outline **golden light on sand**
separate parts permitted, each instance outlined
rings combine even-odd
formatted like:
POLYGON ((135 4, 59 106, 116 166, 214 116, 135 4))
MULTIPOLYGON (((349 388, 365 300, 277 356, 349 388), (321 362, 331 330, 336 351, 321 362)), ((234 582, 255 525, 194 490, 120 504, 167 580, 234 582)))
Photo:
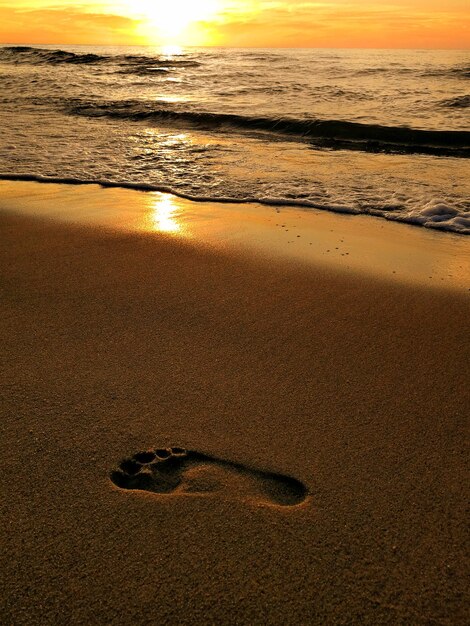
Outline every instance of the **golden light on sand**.
POLYGON ((159 232, 170 233, 176 233, 180 231, 181 227, 176 218, 177 207, 172 197, 164 194, 158 194, 156 198, 153 199, 151 208, 152 210, 151 216, 152 230, 159 232))
POLYGON ((197 28, 199 22, 209 21, 214 18, 220 8, 220 0, 127 0, 132 13, 144 18, 139 31, 148 39, 149 43, 162 44, 166 49, 170 50, 169 54, 178 54, 178 45, 205 44, 210 43, 206 38, 202 29, 197 28))

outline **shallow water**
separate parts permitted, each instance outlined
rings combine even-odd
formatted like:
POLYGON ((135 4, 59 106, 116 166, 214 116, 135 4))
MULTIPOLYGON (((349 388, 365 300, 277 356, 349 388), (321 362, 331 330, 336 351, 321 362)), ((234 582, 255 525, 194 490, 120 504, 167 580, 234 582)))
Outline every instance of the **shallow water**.
POLYGON ((0 172, 7 175, 27 175, 100 181, 168 191, 190 198, 241 201, 254 200, 273 205, 292 205, 351 213, 362 213, 466 234, 470 233, 470 126, 468 122, 470 58, 466 51, 405 51, 188 49, 174 55, 163 55, 159 49, 130 47, 69 47, 61 51, 53 48, 1 47, 0 52, 0 121, 3 130, 0 148, 0 172))

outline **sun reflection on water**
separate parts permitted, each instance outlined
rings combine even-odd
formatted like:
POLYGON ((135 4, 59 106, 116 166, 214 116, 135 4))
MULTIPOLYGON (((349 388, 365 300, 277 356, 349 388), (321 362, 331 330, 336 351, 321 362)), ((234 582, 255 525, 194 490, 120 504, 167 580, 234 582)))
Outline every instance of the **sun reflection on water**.
POLYGON ((154 231, 168 233, 177 233, 181 232, 181 225, 177 219, 177 212, 178 208, 175 203, 173 198, 168 195, 161 194, 152 201, 151 210, 152 210, 150 219, 151 219, 152 228, 154 231))
POLYGON ((174 56, 179 56, 183 54, 183 49, 181 46, 177 45, 162 45, 161 50, 162 54, 169 57, 174 56))

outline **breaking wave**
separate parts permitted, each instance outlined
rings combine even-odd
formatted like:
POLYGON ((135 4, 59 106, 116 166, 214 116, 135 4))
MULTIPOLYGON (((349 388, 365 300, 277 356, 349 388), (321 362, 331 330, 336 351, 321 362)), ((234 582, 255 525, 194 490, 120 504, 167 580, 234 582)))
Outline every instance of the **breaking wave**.
POLYGON ((72 102, 66 109, 69 114, 95 118, 104 117, 134 121, 141 121, 179 125, 189 125, 203 130, 230 129, 241 131, 262 131, 274 134, 291 136, 303 141, 308 141, 320 147, 338 149, 361 150, 371 152, 408 153, 420 153, 438 156, 470 157, 470 131, 424 130, 398 126, 386 126, 336 120, 281 118, 263 117, 160 108, 158 103, 127 101, 109 102, 72 102))

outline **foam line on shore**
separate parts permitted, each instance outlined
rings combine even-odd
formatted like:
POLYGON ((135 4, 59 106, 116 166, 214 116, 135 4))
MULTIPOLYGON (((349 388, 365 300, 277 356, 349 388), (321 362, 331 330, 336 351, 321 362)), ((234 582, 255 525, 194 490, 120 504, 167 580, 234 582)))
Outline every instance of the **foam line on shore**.
POLYGON ((205 248, 253 254, 270 262, 277 259, 337 270, 351 274, 360 273, 394 282, 404 282, 442 289, 469 290, 470 257, 466 239, 450 234, 444 236, 430 229, 411 228, 403 224, 370 219, 366 216, 346 216, 327 211, 305 210, 293 207, 281 207, 276 211, 260 204, 203 202, 197 203, 162 192, 146 193, 134 189, 104 188, 97 185, 66 185, 59 183, 44 185, 35 181, 1 181, 0 206, 1 211, 65 223, 102 228, 117 232, 162 234, 167 238, 183 240, 205 248))
POLYGON ((421 210, 411 212, 406 215, 391 215, 377 209, 365 209, 361 210, 341 205, 326 205, 305 200, 261 197, 247 197, 243 198, 208 196, 200 196, 184 193, 169 186, 127 181, 111 181, 103 179, 82 179, 71 177, 46 176, 31 174, 0 173, 0 180, 61 184, 76 185, 98 185, 105 188, 120 188, 138 191, 166 193, 189 201, 202 203, 243 204, 258 204, 274 207, 291 207, 309 209, 315 209, 349 215, 366 215, 383 218, 390 221, 400 222, 465 235, 470 234, 470 212, 460 213, 453 207, 431 201, 424 205, 421 210))

